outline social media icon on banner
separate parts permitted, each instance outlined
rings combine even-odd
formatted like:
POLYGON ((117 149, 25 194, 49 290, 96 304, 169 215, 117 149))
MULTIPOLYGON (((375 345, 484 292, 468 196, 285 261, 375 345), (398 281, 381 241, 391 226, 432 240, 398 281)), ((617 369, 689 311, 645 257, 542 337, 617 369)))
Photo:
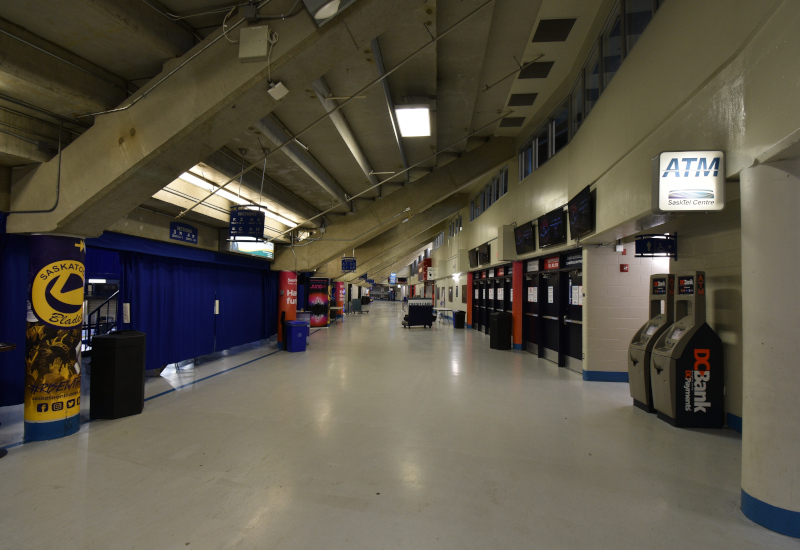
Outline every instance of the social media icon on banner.
POLYGON ((75 407, 76 401, 75 399, 72 399, 67 401, 67 409, 75 407))
POLYGON ((42 412, 46 412, 50 409, 48 403, 40 403, 38 404, 37 405, 37 412, 44 413, 42 412))
POLYGON ((54 411, 58 411, 63 410, 64 406, 64 403, 62 402, 54 402, 52 405, 52 410, 54 411))

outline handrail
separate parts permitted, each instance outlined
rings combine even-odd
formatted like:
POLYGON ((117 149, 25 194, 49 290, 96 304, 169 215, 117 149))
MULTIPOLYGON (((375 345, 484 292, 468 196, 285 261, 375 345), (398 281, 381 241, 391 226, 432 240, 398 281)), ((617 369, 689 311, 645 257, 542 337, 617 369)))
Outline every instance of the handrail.
MULTIPOLYGON (((91 312, 87 315, 87 321, 83 326, 82 331, 88 331, 87 337, 90 340, 93 335, 104 334, 108 332, 109 323, 106 320, 105 324, 105 330, 101 333, 100 313, 102 308, 108 306, 110 301, 116 298, 120 291, 117 290, 91 312), (92 321, 92 316, 95 316, 94 327, 92 321)), ((116 320, 114 324, 116 326, 116 320)))

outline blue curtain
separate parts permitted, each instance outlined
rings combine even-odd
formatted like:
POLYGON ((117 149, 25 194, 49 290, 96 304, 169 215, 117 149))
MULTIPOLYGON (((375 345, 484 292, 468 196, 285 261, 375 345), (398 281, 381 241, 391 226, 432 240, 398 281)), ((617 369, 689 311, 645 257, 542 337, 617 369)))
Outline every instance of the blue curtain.
POLYGON ((197 262, 130 252, 125 252, 121 254, 122 278, 122 302, 130 304, 130 323, 121 325, 125 329, 131 329, 146 333, 146 366, 147 370, 214 352, 214 306, 215 280, 213 270, 197 262))
POLYGON ((146 333, 146 368, 150 369, 267 338, 277 333, 277 275, 266 269, 250 269, 217 263, 199 262, 132 252, 121 252, 121 298, 118 303, 130 303, 130 323, 121 325, 123 329, 139 330, 146 333), (219 315, 214 314, 214 301, 219 300, 219 315))
POLYGON ((216 350, 224 350, 239 345, 259 340, 265 337, 266 328, 265 326, 266 318, 264 306, 264 295, 265 289, 262 283, 265 272, 220 266, 215 266, 217 279, 216 295, 219 302, 219 313, 216 317, 216 350))
POLYGON ((119 280, 121 271, 119 252, 115 250, 109 250, 87 246, 86 250, 85 267, 86 278, 97 278, 114 279, 119 280))
POLYGON ((16 344, 16 350, 0 353, 0 406, 16 405, 23 402, 24 394, 25 354, 25 339, 27 304, 28 267, 29 259, 28 237, 5 234, 5 214, 0 214, 0 342, 16 344))

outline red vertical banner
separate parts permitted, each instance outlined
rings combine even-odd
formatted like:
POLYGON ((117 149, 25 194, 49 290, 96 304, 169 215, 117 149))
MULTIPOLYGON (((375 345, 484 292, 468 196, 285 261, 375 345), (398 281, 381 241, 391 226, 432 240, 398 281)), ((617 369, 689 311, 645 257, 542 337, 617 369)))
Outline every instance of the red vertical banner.
POLYGON ((468 272, 467 276, 466 295, 467 293, 466 316, 466 323, 470 328, 473 322, 472 316, 473 298, 472 286, 473 287, 473 272, 468 272))
MULTIPOLYGON (((344 307, 346 299, 346 290, 344 282, 335 282, 335 305, 338 307, 344 307)), ((338 313, 341 315, 344 310, 338 313)))
POLYGON ((283 343, 283 327, 281 321, 282 313, 283 315, 283 321, 287 321, 296 320, 297 302, 297 277, 295 272, 289 271, 280 271, 279 278, 278 315, 278 341, 283 343))
POLYGON ((512 307, 512 340, 514 349, 523 349, 523 262, 518 261, 513 263, 512 280, 512 290, 513 294, 512 307))

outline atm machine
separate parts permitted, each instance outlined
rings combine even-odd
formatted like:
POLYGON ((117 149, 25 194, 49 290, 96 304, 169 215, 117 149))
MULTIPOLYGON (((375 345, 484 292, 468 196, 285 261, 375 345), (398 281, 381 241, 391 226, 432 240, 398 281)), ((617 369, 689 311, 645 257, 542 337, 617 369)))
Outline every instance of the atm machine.
POLYGON ((630 394, 633 399, 634 405, 648 412, 654 412, 652 396, 650 370, 652 350, 656 342, 666 329, 674 323, 674 306, 675 278, 674 274, 657 274, 650 277, 650 318, 635 334, 629 346, 628 365, 630 394))
POLYGON ((651 357, 651 380, 654 406, 660 419, 678 427, 701 428, 722 428, 724 424, 724 386, 722 346, 720 338, 706 322, 705 275, 702 271, 685 272, 677 276, 677 295, 675 299, 675 322, 665 330, 656 342, 651 357))

